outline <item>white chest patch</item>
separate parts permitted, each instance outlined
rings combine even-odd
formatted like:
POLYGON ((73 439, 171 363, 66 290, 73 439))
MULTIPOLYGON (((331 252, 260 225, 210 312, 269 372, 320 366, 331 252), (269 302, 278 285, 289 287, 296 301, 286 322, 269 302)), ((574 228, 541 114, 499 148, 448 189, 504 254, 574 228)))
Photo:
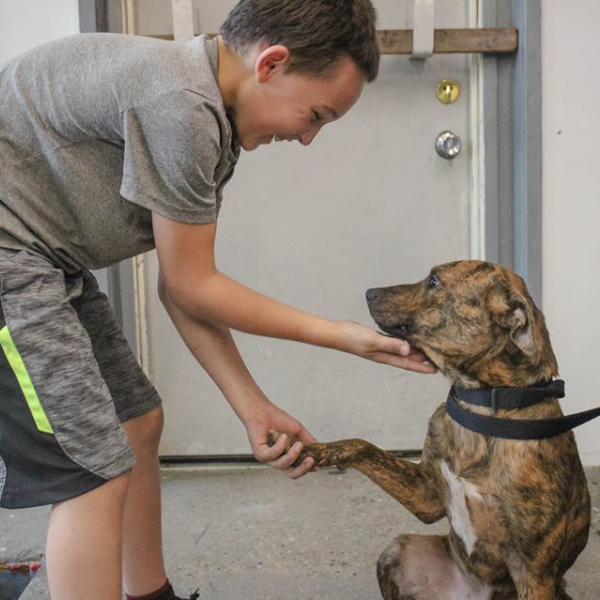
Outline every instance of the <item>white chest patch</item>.
POLYGON ((470 517, 466 501, 467 496, 481 500, 481 495, 474 485, 461 479, 454 474, 444 460, 441 465, 441 471, 449 486, 450 496, 447 506, 452 526, 457 535, 463 540, 468 554, 472 554, 477 538, 470 517))

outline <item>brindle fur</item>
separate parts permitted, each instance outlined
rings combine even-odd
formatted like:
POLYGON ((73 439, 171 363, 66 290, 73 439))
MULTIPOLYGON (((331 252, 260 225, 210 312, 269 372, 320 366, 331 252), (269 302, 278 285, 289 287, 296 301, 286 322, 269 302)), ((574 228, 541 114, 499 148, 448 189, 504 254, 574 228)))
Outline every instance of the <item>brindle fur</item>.
MULTIPOLYGON (((442 404, 431 417, 420 464, 405 461, 360 439, 306 445, 301 457, 312 456, 320 466, 354 467, 371 479, 426 524, 448 517, 452 529, 447 536, 423 536, 399 535, 381 555, 378 565, 378 579, 384 600, 569 600, 563 577, 587 543, 590 520, 590 503, 587 485, 572 432, 542 440, 520 441, 487 437, 461 427, 448 416, 442 404), (448 470, 457 478, 475 538, 470 552, 454 521, 448 470)), ((482 261, 461 261, 435 267, 428 278, 416 284, 370 290, 367 294, 371 315, 384 332, 407 339, 413 347, 421 349, 451 382, 466 388, 499 387, 524 387, 557 375, 557 365, 543 317, 529 295, 523 280, 505 268, 482 261)), ((556 399, 548 399, 527 409, 495 411, 462 403, 463 408, 485 414, 516 419, 552 418, 563 414, 556 399)))

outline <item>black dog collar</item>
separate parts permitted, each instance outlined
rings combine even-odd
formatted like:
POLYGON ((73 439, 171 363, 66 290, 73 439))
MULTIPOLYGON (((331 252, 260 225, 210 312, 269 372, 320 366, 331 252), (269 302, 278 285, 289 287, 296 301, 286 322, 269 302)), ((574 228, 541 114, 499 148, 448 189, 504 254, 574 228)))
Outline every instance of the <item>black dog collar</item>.
POLYGON ((496 409, 512 409, 529 407, 548 397, 561 398, 565 396, 563 379, 549 382, 541 382, 526 388, 492 388, 477 390, 470 390, 452 387, 447 398, 446 410, 450 417, 465 428, 488 436, 511 439, 541 439, 559 435, 600 416, 600 407, 571 415, 551 419, 525 420, 501 418, 481 415, 465 410, 458 404, 457 399, 473 405, 490 407, 496 409))

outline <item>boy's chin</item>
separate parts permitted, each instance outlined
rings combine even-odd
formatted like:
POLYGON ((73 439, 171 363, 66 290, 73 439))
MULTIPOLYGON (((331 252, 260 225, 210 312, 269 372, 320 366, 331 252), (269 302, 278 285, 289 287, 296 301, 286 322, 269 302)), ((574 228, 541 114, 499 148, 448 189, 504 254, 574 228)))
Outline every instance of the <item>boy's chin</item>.
POLYGON ((258 138, 243 138, 239 139, 240 145, 245 151, 251 151, 256 149, 261 146, 265 145, 269 145, 273 140, 273 136, 265 136, 258 138))
POLYGON ((256 149, 260 146, 260 143, 255 140, 242 140, 244 139, 240 140, 240 145, 244 151, 252 151, 256 149))

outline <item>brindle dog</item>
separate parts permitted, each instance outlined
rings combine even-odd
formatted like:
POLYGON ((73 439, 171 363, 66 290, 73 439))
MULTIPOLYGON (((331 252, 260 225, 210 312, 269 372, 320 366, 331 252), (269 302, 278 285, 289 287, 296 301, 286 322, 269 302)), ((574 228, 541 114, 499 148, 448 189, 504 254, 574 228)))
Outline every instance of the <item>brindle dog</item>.
MULTIPOLYGON (((442 404, 431 417, 420 464, 408 462, 359 439, 307 445, 300 457, 313 456, 319 466, 354 467, 371 479, 426 524, 448 517, 451 527, 449 536, 399 535, 379 558, 377 575, 384 600, 569 600, 563 577, 587 543, 590 521, 590 501, 586 481, 572 431, 547 439, 522 441, 489 437, 465 429, 450 418, 442 404)), ((522 279, 501 266, 479 261, 463 261, 437 266, 425 280, 415 284, 368 290, 367 298, 371 314, 383 332, 403 338, 422 351, 453 384, 464 388, 525 387, 557 376, 557 365, 542 314, 533 302, 522 279)), ((460 403, 463 408, 485 414, 518 419, 552 418, 563 415, 557 400, 550 398, 525 409, 497 410, 460 403)))

